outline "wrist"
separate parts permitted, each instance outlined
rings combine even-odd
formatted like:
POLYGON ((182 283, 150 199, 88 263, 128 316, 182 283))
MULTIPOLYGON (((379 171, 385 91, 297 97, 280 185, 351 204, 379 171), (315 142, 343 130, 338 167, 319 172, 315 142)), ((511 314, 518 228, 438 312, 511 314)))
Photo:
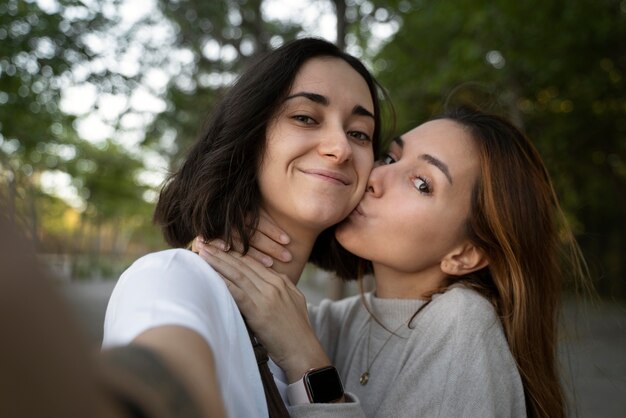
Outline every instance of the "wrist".
POLYGON ((302 352, 297 356, 285 361, 282 365, 279 364, 285 373, 289 383, 292 383, 302 379, 305 374, 311 370, 320 369, 329 366, 333 366, 330 360, 323 350, 316 351, 306 354, 302 352))

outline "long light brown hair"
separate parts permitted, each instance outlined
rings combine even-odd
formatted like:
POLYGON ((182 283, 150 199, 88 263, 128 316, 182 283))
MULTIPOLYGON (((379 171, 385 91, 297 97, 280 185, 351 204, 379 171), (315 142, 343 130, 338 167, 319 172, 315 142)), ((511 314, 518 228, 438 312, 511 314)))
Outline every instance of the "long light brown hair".
POLYGON ((573 275, 583 280, 587 277, 585 263, 559 204, 548 173, 537 150, 526 136, 510 122, 500 117, 468 108, 463 107, 445 112, 440 118, 454 121, 464 127, 474 139, 480 156, 480 175, 472 194, 471 212, 466 223, 467 235, 487 256, 490 265, 468 276, 448 278, 448 285, 460 282, 480 292, 492 302, 502 322, 506 337, 520 373, 525 391, 527 414, 532 417, 565 417, 566 404, 560 382, 556 347, 561 287, 564 274, 563 267, 568 266, 573 275))
MULTIPOLYGON (((446 119, 456 122, 467 130, 476 143, 480 160, 480 174, 472 192, 471 209, 466 222, 466 234, 471 241, 484 252, 489 261, 488 266, 469 275, 448 277, 441 287, 424 296, 445 292, 450 285, 460 283, 479 292, 491 302, 501 320, 509 347, 516 362, 524 388, 528 416, 557 418, 566 416, 566 402, 560 381, 556 345, 562 283, 564 277, 571 277, 586 290, 592 291, 586 264, 561 208, 547 170, 537 150, 526 136, 506 119, 466 107, 458 107, 447 111, 434 119, 446 119)), ((345 251, 335 239, 332 243, 337 255, 316 263, 321 267, 331 271, 344 280, 362 279, 363 275, 372 272, 372 263, 345 251)))

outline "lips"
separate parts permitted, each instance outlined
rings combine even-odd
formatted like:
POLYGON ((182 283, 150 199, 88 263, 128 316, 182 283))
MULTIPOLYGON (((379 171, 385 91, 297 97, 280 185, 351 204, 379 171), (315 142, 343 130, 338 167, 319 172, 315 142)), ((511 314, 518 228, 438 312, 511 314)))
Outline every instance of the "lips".
POLYGON ((344 185, 349 185, 352 183, 350 178, 342 173, 330 170, 320 169, 301 169, 301 171, 306 174, 319 177, 323 180, 334 182, 344 185))
POLYGON ((363 209, 360 204, 353 210, 357 213, 357 214, 361 216, 365 216, 365 212, 364 214, 363 209))

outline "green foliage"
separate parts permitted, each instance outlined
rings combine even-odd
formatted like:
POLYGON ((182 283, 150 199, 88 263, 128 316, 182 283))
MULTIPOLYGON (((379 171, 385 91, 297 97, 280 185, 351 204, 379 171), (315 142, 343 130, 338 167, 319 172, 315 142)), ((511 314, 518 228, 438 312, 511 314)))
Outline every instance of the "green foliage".
MULTIPOLYGON (((0 194, 43 242, 42 247, 137 252, 162 244, 150 222, 152 205, 143 198, 150 189, 138 179, 144 168, 140 150, 157 150, 173 168, 200 131, 204 118, 254 54, 303 33, 299 25, 265 20, 261 0, 197 0, 157 1, 157 10, 128 27, 120 26, 122 0, 103 0, 86 4, 79 0, 55 0, 44 11, 35 0, 7 0, 0 3, 0 194), (165 110, 156 117, 127 105, 121 113, 134 112, 151 121, 138 151, 122 148, 118 136, 125 126, 119 121, 114 137, 97 145, 83 140, 75 130, 76 118, 59 110, 60 95, 70 84, 92 82, 100 93, 130 95, 140 86, 165 101, 165 110), (39 177, 50 169, 68 173, 85 206, 79 212, 39 190, 39 177), (105 56, 119 59, 134 50, 139 57, 138 68, 126 72, 106 63, 105 56), (170 77, 162 88, 150 86, 147 80, 155 69, 170 77), (100 48, 94 39, 105 40, 100 48)), ((625 297, 626 244, 626 123, 626 7, 623 0, 544 1, 540 0, 331 0, 336 9, 344 12, 337 25, 344 31, 347 50, 367 61, 390 93, 397 110, 399 132, 426 120, 446 105, 468 101, 511 118, 529 133, 547 162, 560 197, 597 275, 603 277, 599 290, 625 297), (386 31, 395 34, 383 40, 374 36, 386 31)), ((100 265, 102 259, 91 254, 81 266, 100 265)))
POLYGON ((47 160, 38 145, 42 143, 62 143, 64 134, 71 126, 73 118, 60 112, 58 106, 65 79, 75 65, 93 59, 95 55, 85 44, 83 34, 103 29, 108 25, 100 11, 86 7, 78 0, 60 0, 50 10, 42 10, 35 1, 9 0, 0 4, 0 134, 0 146, 0 152, 5 160, 9 157, 28 162, 31 166, 45 168, 47 160))
MULTIPOLYGON (((137 179, 144 162, 132 156, 115 141, 109 140, 97 146, 79 138, 74 126, 75 117, 62 112, 59 105, 64 88, 76 83, 95 82, 100 92, 130 92, 135 84, 135 80, 115 72, 105 65, 95 65, 105 51, 97 51, 89 40, 107 33, 118 23, 113 12, 119 0, 106 0, 88 5, 78 0, 61 0, 46 2, 8 0, 0 5, 0 194, 6 202, 9 214, 25 227, 41 250, 58 252, 91 251, 94 245, 81 246, 81 230, 92 230, 89 240, 100 242, 99 231, 103 224, 129 225, 129 220, 137 218, 142 222, 134 222, 134 228, 150 222, 150 204, 142 197, 146 187, 137 179), (48 172, 68 173, 84 201, 85 208, 81 216, 65 202, 40 190, 40 179, 48 172), (90 223, 99 228, 89 228, 90 223)), ((114 248, 118 233, 108 246, 114 248)), ((118 53, 129 45, 120 44, 118 53)))
POLYGON ((149 204, 143 200, 142 195, 148 189, 138 181, 138 176, 143 167, 142 161, 132 156, 119 145, 110 140, 98 146, 85 142, 78 143, 76 157, 67 162, 68 172, 72 177, 74 183, 86 203, 86 214, 105 221, 131 216, 137 214, 149 216, 149 204))
POLYGON ((293 39, 301 29, 297 26, 287 25, 263 20, 261 10, 262 0, 209 2, 200 0, 183 0, 178 2, 158 1, 158 7, 174 28, 176 34, 175 49, 192 53, 193 61, 171 79, 164 97, 167 103, 167 108, 151 126, 147 133, 145 143, 171 156, 174 166, 187 149, 197 138, 204 120, 224 89, 230 85, 252 56, 269 48, 272 39, 293 39))

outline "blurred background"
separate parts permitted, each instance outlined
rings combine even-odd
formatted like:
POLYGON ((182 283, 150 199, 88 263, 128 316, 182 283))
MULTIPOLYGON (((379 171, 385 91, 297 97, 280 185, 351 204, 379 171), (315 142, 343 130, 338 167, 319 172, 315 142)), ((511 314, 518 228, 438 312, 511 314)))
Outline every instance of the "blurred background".
MULTIPOLYGON (((322 36, 364 60, 390 94, 397 113, 396 125, 388 124, 388 134, 399 133, 423 121, 449 103, 468 101, 509 117, 526 130, 544 157, 563 205, 586 256, 600 300, 584 308, 570 298, 564 316, 576 331, 564 334, 569 376, 580 416, 622 416, 626 408, 626 253, 626 0, 445 0, 221 0, 0 0, 0 209, 26 231, 74 307, 89 336, 98 345, 106 300, 119 274, 138 256, 167 246, 150 221, 160 185, 195 139, 209 110, 253 55, 300 36, 322 36)), ((309 268, 303 281, 311 300, 355 292, 309 268)))

